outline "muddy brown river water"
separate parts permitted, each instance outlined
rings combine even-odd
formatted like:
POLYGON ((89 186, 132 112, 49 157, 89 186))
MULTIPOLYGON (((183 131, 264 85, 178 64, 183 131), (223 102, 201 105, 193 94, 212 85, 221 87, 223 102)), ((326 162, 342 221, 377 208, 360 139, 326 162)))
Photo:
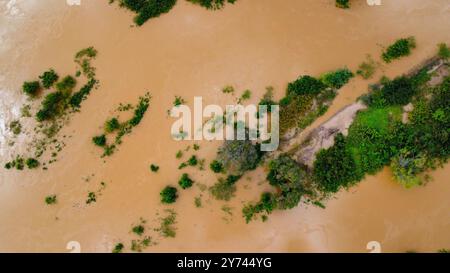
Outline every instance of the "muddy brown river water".
MULTIPOLYGON (((383 0, 381 6, 372 7, 359 0, 349 10, 336 9, 331 0, 242 0, 219 11, 208 11, 181 0, 170 13, 150 21, 140 28, 132 27, 132 14, 102 0, 81 0, 81 6, 68 6, 63 0, 23 1, 0 1, 0 153, 2 165, 23 148, 29 136, 21 135, 13 147, 9 147, 7 124, 20 115, 20 107, 26 100, 19 90, 23 81, 32 79, 51 66, 62 75, 74 72, 73 54, 83 47, 93 46, 100 52, 94 63, 101 86, 83 104, 82 109, 60 133, 72 135, 56 162, 48 170, 0 171, 0 252, 67 252, 66 245, 69 241, 79 241, 82 252, 110 252, 115 243, 123 242, 129 250, 130 241, 136 237, 129 230, 141 217, 148 220, 148 227, 158 226, 158 217, 167 207, 160 204, 159 192, 167 183, 176 184, 181 174, 175 153, 193 143, 172 141, 170 130, 173 120, 166 115, 175 96, 180 95, 191 105, 195 96, 203 96, 204 102, 223 105, 235 102, 232 97, 221 92, 223 86, 233 84, 239 94, 246 89, 252 90, 252 103, 257 102, 268 86, 274 86, 276 98, 281 97, 288 82, 303 74, 317 75, 346 65, 354 71, 369 53, 377 59, 383 47, 400 37, 416 36, 418 46, 411 56, 382 67, 373 81, 383 74, 392 77, 406 72, 436 52, 436 44, 443 42, 450 43, 450 2, 446 0, 383 0), (113 156, 104 160, 100 158, 101 151, 92 145, 91 139, 120 102, 133 102, 148 90, 154 97, 141 125, 135 128, 113 156), (95 204, 87 206, 85 200, 88 192, 97 190, 102 180, 107 184, 95 204), (49 194, 58 194, 58 204, 48 207, 43 200, 49 194), (152 162, 162 167, 157 175, 148 171, 152 162)), ((395 183, 387 169, 375 176, 370 176, 349 191, 343 191, 326 203, 326 209, 302 205, 293 210, 276 212, 264 223, 258 220, 247 225, 241 215, 242 204, 256 200, 267 187, 264 170, 260 168, 246 175, 239 183, 236 197, 228 203, 232 216, 221 209, 225 203, 217 201, 196 187, 182 193, 173 208, 177 213, 177 238, 157 238, 159 243, 146 249, 150 252, 193 251, 260 252, 367 252, 366 246, 369 241, 378 241, 385 252, 423 251, 434 252, 442 248, 450 248, 450 164, 443 167, 431 173, 433 180, 425 186, 407 190, 395 183), (202 194, 203 208, 195 208, 194 198, 202 194)), ((309 128, 314 128, 366 92, 369 82, 356 77, 342 89, 328 112, 309 128)), ((187 169, 195 181, 208 185, 214 184, 218 178, 209 171, 187 169)), ((211 160, 221 142, 200 142, 199 157, 211 160)))

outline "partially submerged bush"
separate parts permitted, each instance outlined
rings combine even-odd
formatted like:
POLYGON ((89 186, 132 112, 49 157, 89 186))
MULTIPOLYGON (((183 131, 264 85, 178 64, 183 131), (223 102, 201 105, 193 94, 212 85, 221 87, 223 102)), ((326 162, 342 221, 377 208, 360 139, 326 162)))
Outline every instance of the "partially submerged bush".
POLYGON ((214 10, 223 8, 226 2, 233 4, 238 0, 188 0, 188 1, 199 5, 208 9, 214 10))
POLYGON ((448 60, 450 57, 450 48, 444 43, 440 43, 438 46, 438 56, 443 59, 446 60, 448 60))
POLYGON ((105 126, 104 126, 106 134, 107 133, 111 133, 120 128, 120 124, 117 118, 111 118, 105 122, 105 126))
POLYGON ((416 42, 414 37, 410 37, 406 38, 400 39, 395 42, 395 43, 391 45, 384 51, 382 55, 382 59, 387 63, 389 63, 393 60, 406 56, 410 55, 412 48, 413 50, 416 46, 416 42))
POLYGON ((213 160, 210 165, 210 169, 215 173, 220 173, 224 171, 224 169, 223 164, 216 160, 213 160))
POLYGON ((48 89, 53 86, 53 84, 57 81, 59 77, 57 73, 52 69, 49 70, 45 72, 40 76, 38 77, 41 79, 42 85, 45 89, 48 89))
POLYGON ((155 173, 159 171, 160 167, 154 164, 151 164, 150 168, 152 172, 156 172, 155 173))
POLYGON ((336 89, 340 89, 343 86, 348 83, 348 82, 354 75, 350 70, 346 68, 342 68, 332 72, 329 72, 325 74, 321 77, 322 82, 328 86, 336 89))
POLYGON ((415 156, 410 152, 405 149, 400 152, 400 154, 393 159, 391 165, 391 169, 393 173, 394 178, 401 184, 406 188, 410 188, 422 184, 422 179, 418 175, 423 172, 426 168, 426 164, 427 160, 426 156, 422 154, 415 156))
POLYGON ((122 253, 122 252, 124 248, 124 247, 123 243, 118 243, 114 246, 114 250, 113 248, 112 253, 122 253))
POLYGON ((168 12, 176 5, 176 0, 122 0, 121 4, 131 10, 137 13, 137 15, 134 20, 137 25, 140 26, 144 24, 147 21, 152 18, 158 17, 163 14, 168 12))
POLYGON ((230 141, 225 141, 225 142, 218 152, 218 160, 223 166, 225 170, 232 174, 240 174, 246 171, 255 169, 258 165, 261 159, 262 155, 260 150, 260 146, 254 144, 249 140, 234 140, 230 141))
POLYGON ((346 9, 350 8, 350 0, 336 0, 336 7, 346 9))
POLYGON ((57 91, 47 95, 42 102, 41 109, 37 112, 36 117, 36 119, 40 122, 46 120, 54 119, 56 117, 62 114, 65 108, 65 103, 64 103, 67 96, 65 96, 62 91, 57 91))
POLYGON ((192 187, 192 186, 194 182, 189 176, 187 173, 184 173, 180 179, 178 183, 182 189, 186 189, 192 187))
POLYGON ((178 197, 177 190, 175 187, 170 186, 166 186, 161 192, 160 194, 161 198, 161 202, 165 204, 171 204, 175 202, 178 197))
POLYGON ((105 135, 101 135, 99 136, 94 136, 92 140, 95 145, 100 147, 104 147, 106 144, 106 137, 105 135))
POLYGON ((319 80, 313 77, 307 75, 299 77, 297 80, 288 84, 287 93, 288 96, 293 95, 306 95, 310 94, 315 95, 319 93, 325 89, 326 85, 319 80))
POLYGON ((237 180, 236 181, 236 176, 233 176, 228 179, 226 179, 220 178, 219 181, 209 188, 209 190, 213 197, 218 200, 229 201, 234 195, 236 191, 236 186, 235 184, 237 180))
POLYGON ((33 169, 38 167, 39 165, 39 161, 33 158, 28 158, 25 163, 29 169, 33 169))
POLYGON ((368 55, 365 61, 359 65, 357 72, 357 74, 361 76, 364 79, 370 79, 375 74, 376 68, 376 64, 375 62, 370 55, 368 55))
POLYGON ((45 203, 48 205, 56 204, 57 203, 57 199, 56 195, 49 195, 51 196, 47 196, 45 199, 45 203))
POLYGON ((80 108, 81 104, 82 101, 85 100, 92 90, 97 82, 95 79, 90 79, 87 84, 84 85, 79 91, 74 93, 71 97, 69 101, 69 104, 75 109, 80 108))
POLYGON ((23 92, 28 95, 32 97, 36 96, 38 93, 40 89, 40 85, 39 81, 33 81, 31 82, 24 82, 22 88, 23 92))
POLYGON ((56 89, 60 92, 64 93, 65 94, 70 94, 75 86, 76 85, 76 81, 71 75, 64 77, 61 81, 56 84, 56 89))

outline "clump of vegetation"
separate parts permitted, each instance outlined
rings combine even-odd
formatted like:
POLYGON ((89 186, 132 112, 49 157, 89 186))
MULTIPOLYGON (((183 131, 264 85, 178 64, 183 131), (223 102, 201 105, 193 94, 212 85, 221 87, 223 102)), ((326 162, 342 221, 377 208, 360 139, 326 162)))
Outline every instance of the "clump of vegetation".
POLYGON ((225 142, 218 152, 217 161, 222 165, 225 170, 231 174, 239 175, 246 171, 255 169, 258 165, 263 155, 258 144, 254 144, 249 140, 233 140, 229 141, 225 141, 225 142))
POLYGON ((226 94, 233 94, 235 90, 233 86, 229 85, 227 86, 225 86, 222 90, 223 93, 226 94))
POLYGON ((238 0, 188 0, 188 1, 199 5, 208 9, 214 10, 223 8, 226 2, 233 4, 238 0))
POLYGON ((147 236, 142 239, 134 240, 132 240, 131 245, 131 250, 135 252, 141 252, 146 248, 152 244, 152 238, 148 236, 147 236))
POLYGON ((41 79, 42 85, 45 89, 48 89, 53 86, 54 83, 58 81, 59 77, 57 73, 52 69, 49 70, 45 72, 40 76, 38 77, 41 79))
POLYGON ((13 161, 6 163, 4 167, 7 169, 11 169, 14 168, 18 170, 23 170, 25 165, 23 157, 17 156, 13 161))
POLYGON ((271 106, 277 104, 273 99, 273 87, 266 87, 266 91, 259 103, 259 106, 267 106, 267 111, 270 112, 271 112, 271 106))
POLYGON ((189 176, 187 173, 184 173, 180 179, 178 183, 182 189, 186 189, 191 188, 194 182, 189 176))
POLYGON ((350 0, 337 0, 335 1, 336 7, 344 9, 346 9, 350 8, 350 0))
POLYGON ((215 173, 222 173, 224 170, 223 164, 216 160, 213 160, 210 165, 210 169, 215 173))
POLYGON ((179 150, 176 154, 176 158, 179 159, 183 157, 183 151, 179 150))
POLYGON ((93 143, 97 146, 102 147, 104 147, 106 144, 106 137, 103 133, 103 135, 96 136, 92 138, 93 143))
POLYGON ((367 55, 366 61, 365 61, 359 65, 359 67, 357 71, 357 74, 361 76, 364 79, 370 79, 375 74, 376 70, 376 64, 375 62, 370 55, 367 55))
POLYGON ((88 195, 88 199, 87 197, 86 204, 96 203, 95 202, 97 201, 97 197, 95 192, 89 192, 88 195))
POLYGON ((168 209, 164 211, 168 214, 168 215, 160 219, 161 220, 160 227, 157 229, 163 237, 168 238, 168 237, 173 238, 176 236, 176 229, 174 226, 176 223, 176 213, 172 210, 168 209))
POLYGON ((202 201, 201 196, 197 196, 196 198, 195 196, 194 203, 196 208, 201 208, 202 206, 202 201))
POLYGON ((368 101, 368 105, 380 107, 392 105, 404 105, 408 104, 413 96, 417 94, 418 89, 413 80, 414 79, 403 76, 395 79, 391 81, 386 81, 384 85, 381 89, 375 90, 371 95, 368 101))
POLYGON ((117 243, 114 247, 112 251, 112 253, 122 253, 124 248, 124 247, 123 243, 117 243))
POLYGON ((95 69, 91 64, 91 60, 96 58, 98 52, 95 48, 91 47, 86 47, 88 48, 83 49, 76 53, 75 57, 75 61, 80 67, 82 72, 88 79, 92 80, 95 76, 95 69))
POLYGON ((160 194, 161 198, 161 202, 164 204, 171 204, 175 202, 178 197, 177 190, 175 187, 170 186, 166 186, 161 192, 160 194))
POLYGON ((155 173, 159 171, 160 167, 154 164, 151 164, 150 169, 151 171, 155 173))
POLYGON ((120 128, 120 124, 117 118, 112 118, 106 121, 104 126, 106 134, 107 133, 111 133, 120 128))
POLYGON ((179 96, 175 96, 174 103, 173 101, 173 106, 177 107, 186 103, 186 102, 183 98, 179 96))
POLYGON ((33 158, 28 158, 25 162, 25 163, 29 169, 33 169, 37 168, 40 164, 39 161, 33 158))
POLYGON ((140 236, 145 232, 145 228, 142 224, 138 224, 140 225, 137 225, 133 227, 132 228, 132 232, 138 235, 139 236, 140 236))
POLYGON ((450 48, 444 43, 440 43, 438 46, 438 56, 443 59, 446 60, 448 60, 450 57, 450 48))
POLYGON ((33 116, 31 114, 31 106, 29 105, 25 105, 20 109, 21 115, 21 117, 29 117, 33 116))
POLYGON ((40 89, 40 85, 39 81, 32 81, 30 82, 24 82, 22 88, 23 92, 29 96, 32 97, 34 97, 39 93, 40 89))
POLYGON ((15 120, 11 122, 10 121, 9 128, 11 132, 13 132, 14 135, 18 135, 20 134, 22 130, 22 126, 20 122, 21 121, 15 120))
POLYGON ((69 103, 72 107, 72 108, 76 109, 80 108, 81 104, 82 101, 85 100, 92 90, 97 82, 98 81, 94 79, 90 79, 87 84, 84 85, 79 91, 74 93, 70 98, 69 103))
POLYGON ((295 94, 296 95, 316 95, 318 94, 326 88, 326 85, 320 80, 310 76, 307 75, 299 77, 297 80, 288 84, 287 93, 288 96, 295 94))
POLYGON ((37 121, 42 122, 42 121, 54 119, 59 116, 62 115, 65 109, 65 100, 67 97, 64 93, 60 91, 56 91, 47 95, 44 99, 41 104, 41 109, 37 112, 36 117, 37 121))
POLYGON ((406 38, 403 38, 398 40, 393 44, 388 47, 382 54, 382 58, 386 63, 390 63, 391 61, 411 54, 411 50, 415 48, 416 46, 416 42, 414 37, 410 37, 406 38))
POLYGON ((238 176, 230 175, 225 179, 221 178, 220 177, 218 182, 211 187, 209 189, 211 194, 218 200, 229 201, 234 195, 236 191, 236 183, 240 178, 242 176, 238 176))
MULTIPOLYGON (((130 10, 137 14, 133 21, 137 24, 135 25, 141 26, 151 18, 155 18, 170 11, 176 4, 176 0, 119 0, 119 6, 130 10)), ((110 3, 114 2, 114 0, 111 0, 110 3)))
POLYGON ((51 196, 47 196, 45 199, 45 203, 48 205, 56 204, 57 202, 57 196, 55 195, 50 195, 51 196))
POLYGON ((321 78, 322 82, 326 85, 333 88, 338 89, 339 89, 343 86, 348 83, 348 82, 354 75, 350 70, 346 68, 342 68, 335 71, 329 72, 324 74, 321 78))
POLYGON ((64 77, 62 80, 57 83, 56 84, 56 90, 66 95, 71 93, 73 89, 76 85, 76 81, 71 75, 64 77))
POLYGON ((238 100, 238 104, 240 104, 244 101, 249 100, 251 97, 251 91, 249 90, 245 90, 244 92, 238 100))

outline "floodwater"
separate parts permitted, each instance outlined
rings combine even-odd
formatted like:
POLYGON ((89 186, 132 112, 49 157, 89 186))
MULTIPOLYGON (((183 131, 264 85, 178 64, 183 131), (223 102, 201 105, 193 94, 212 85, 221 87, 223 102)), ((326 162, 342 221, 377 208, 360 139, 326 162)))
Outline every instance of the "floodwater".
MULTIPOLYGON (((129 252, 130 241, 136 238, 129 230, 142 216, 150 229, 158 226, 158 219, 169 206, 177 212, 177 238, 160 238, 153 232, 147 233, 158 239, 158 244, 147 248, 149 252, 191 251, 263 252, 368 252, 366 246, 369 241, 378 241, 385 252, 423 251, 430 252, 450 247, 450 165, 431 173, 433 180, 423 187, 406 190, 391 180, 389 169, 368 178, 347 192, 343 191, 327 203, 326 209, 302 205, 293 210, 275 212, 265 224, 258 220, 246 225, 240 214, 244 203, 257 200, 261 192, 268 188, 263 170, 259 169, 246 175, 239 183, 236 197, 228 203, 232 216, 222 210, 224 202, 216 201, 197 187, 181 192, 176 205, 162 206, 159 200, 159 191, 167 184, 176 184, 182 172, 176 169, 181 161, 175 158, 176 152, 193 143, 172 141, 170 130, 173 120, 166 115, 176 95, 182 96, 191 105, 195 96, 203 96, 204 102, 223 105, 236 101, 231 95, 222 94, 221 87, 234 84, 238 96, 245 89, 253 90, 251 102, 257 102, 268 86, 274 86, 277 98, 281 97, 287 83, 302 74, 314 75, 345 66, 355 70, 368 53, 377 59, 383 47, 398 38, 412 35, 416 37, 418 45, 412 56, 382 67, 373 82, 383 74, 392 77, 407 71, 435 53, 437 43, 450 41, 450 3, 446 0, 383 0, 380 7, 371 7, 358 0, 349 11, 335 8, 332 0, 241 0, 223 10, 211 12, 181 0, 170 13, 150 21, 140 28, 132 27, 132 14, 100 0, 81 0, 81 6, 67 6, 64 0, 10 1, 0 0, 0 152, 2 165, 22 150, 29 136, 20 135, 12 149, 8 144, 7 124, 19 116, 19 109, 26 100, 20 92, 21 82, 35 78, 43 71, 51 67, 62 75, 74 72, 73 54, 84 47, 93 46, 100 52, 95 65, 100 85, 83 104, 81 112, 75 115, 61 133, 72 136, 56 162, 48 170, 0 171, 0 252, 67 252, 66 246, 69 241, 79 241, 82 252, 110 252, 115 243, 123 242, 129 252), (135 103, 148 90, 154 96, 149 110, 142 122, 124 142, 113 156, 104 160, 100 158, 101 151, 92 145, 91 138, 100 132, 100 127, 120 102, 135 103), (102 180, 107 185, 94 204, 87 206, 85 202, 87 193, 98 189, 102 180), (44 197, 56 193, 59 202, 53 206, 44 205, 44 197), (159 174, 150 173, 148 166, 153 163, 161 167, 159 174), (202 194, 203 208, 195 208, 194 198, 202 194)), ((354 78, 340 93, 326 115, 315 122, 311 128, 320 124, 365 92, 370 82, 354 78)), ((197 183, 212 185, 218 179, 209 171, 185 169, 197 183)), ((201 147, 197 154, 209 164, 220 142, 198 142, 201 147)), ((193 153, 185 152, 184 160, 193 153)))

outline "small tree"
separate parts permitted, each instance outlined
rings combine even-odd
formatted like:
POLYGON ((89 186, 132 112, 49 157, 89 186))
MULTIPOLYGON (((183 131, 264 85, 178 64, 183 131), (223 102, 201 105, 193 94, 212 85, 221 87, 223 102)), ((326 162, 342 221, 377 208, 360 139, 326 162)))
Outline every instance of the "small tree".
POLYGON ((165 204, 171 204, 175 202, 178 197, 177 190, 175 187, 170 186, 166 186, 161 192, 160 194, 161 198, 161 202, 165 204))
POLYGON ((28 95, 32 97, 36 96, 38 93, 40 89, 40 85, 39 81, 33 81, 31 82, 24 82, 22 88, 23 92, 28 95))

